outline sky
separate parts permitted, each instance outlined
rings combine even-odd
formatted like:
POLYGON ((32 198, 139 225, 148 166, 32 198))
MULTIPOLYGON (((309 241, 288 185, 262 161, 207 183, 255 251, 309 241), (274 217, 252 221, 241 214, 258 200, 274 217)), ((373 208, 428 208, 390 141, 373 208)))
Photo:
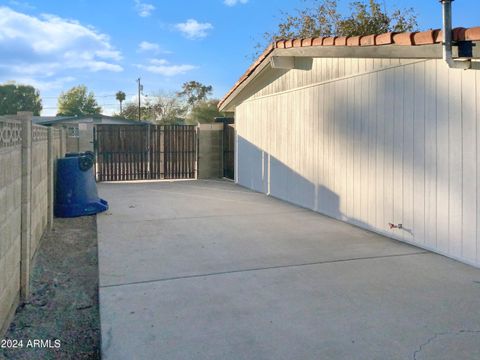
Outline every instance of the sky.
MULTIPOLYGON (((0 83, 11 81, 35 86, 40 91, 44 108, 42 115, 56 115, 58 94, 82 83, 93 91, 105 115, 118 112, 118 103, 115 99, 115 93, 120 90, 127 94, 127 101, 136 101, 137 78, 141 78, 144 97, 177 92, 185 81, 195 80, 214 87, 213 96, 221 99, 251 64, 256 44, 263 41, 263 34, 274 30, 282 17, 281 12, 292 13, 306 4, 304 0, 79 0, 66 1, 52 0, 0 0, 0 83)), ((388 9, 413 7, 416 11, 420 30, 441 28, 441 7, 438 0, 380 0, 388 9)), ((480 0, 455 0, 453 4, 453 25, 465 27, 480 26, 480 0)), ((339 0, 339 9, 346 13, 350 1, 339 0)))

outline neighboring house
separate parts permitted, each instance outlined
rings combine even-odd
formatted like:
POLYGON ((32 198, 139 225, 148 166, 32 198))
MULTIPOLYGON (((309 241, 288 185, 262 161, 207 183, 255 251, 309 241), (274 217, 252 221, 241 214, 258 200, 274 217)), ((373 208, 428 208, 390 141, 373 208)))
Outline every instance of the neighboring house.
POLYGON ((118 117, 114 117, 100 114, 96 115, 76 116, 34 116, 32 122, 36 124, 47 126, 62 124, 77 124, 81 123, 104 124, 131 125, 148 124, 148 122, 127 119, 118 117))
POLYGON ((239 80, 218 106, 221 111, 234 112, 236 131, 235 181, 239 184, 355 225, 440 253, 480 267, 480 69, 480 28, 454 29, 454 54, 470 57, 471 69, 465 70, 450 68, 442 59, 441 32, 437 30, 414 33, 394 33, 357 37, 334 37, 278 41, 270 46, 239 80))
POLYGON ((47 126, 59 126, 67 128, 67 152, 81 152, 89 150, 93 152, 94 136, 94 126, 99 124, 122 125, 144 125, 149 124, 148 122, 132 120, 99 114, 97 115, 75 116, 34 116, 32 122, 35 124, 47 126))

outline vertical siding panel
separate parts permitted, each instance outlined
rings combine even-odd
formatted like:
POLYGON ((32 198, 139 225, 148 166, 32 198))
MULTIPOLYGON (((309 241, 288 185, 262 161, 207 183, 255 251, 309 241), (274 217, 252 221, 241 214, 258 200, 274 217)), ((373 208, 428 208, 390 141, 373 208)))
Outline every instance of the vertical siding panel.
POLYGON ((413 87, 414 118, 413 125, 414 130, 413 135, 413 155, 414 159, 413 168, 413 175, 414 179, 412 200, 413 202, 413 225, 414 241, 425 244, 425 152, 425 102, 426 98, 425 89, 425 63, 423 62, 410 66, 414 68, 414 79, 412 79, 413 87))
POLYGON ((328 142, 329 114, 328 109, 329 93, 329 89, 328 84, 322 85, 323 92, 323 96, 322 100, 323 108, 322 130, 323 158, 322 183, 320 188, 319 195, 319 206, 322 213, 325 213, 327 208, 326 205, 325 192, 329 185, 329 164, 328 159, 329 153, 328 142))
POLYGON ((351 75, 352 69, 351 71, 352 63, 350 58, 346 58, 345 61, 345 76, 351 75))
POLYGON ((302 198, 303 206, 311 209, 313 206, 313 199, 311 187, 312 185, 311 170, 311 166, 309 165, 311 161, 311 149, 312 145, 311 132, 311 119, 312 115, 311 100, 312 88, 309 88, 302 90, 304 101, 305 110, 304 115, 302 119, 303 125, 303 155, 302 157, 303 171, 301 174, 304 184, 304 193, 302 194, 302 198))
MULTIPOLYGON (((404 67, 397 67, 392 70, 394 74, 394 135, 393 139, 394 153, 393 165, 394 169, 393 204, 393 222, 396 224, 403 224, 403 195, 404 189, 403 184, 403 180, 404 132, 404 67)), ((393 230, 393 233, 402 239, 405 231, 404 230, 393 230)))
POLYGON ((385 229, 385 224, 386 224, 384 212, 384 164, 385 152, 387 144, 385 142, 385 129, 386 125, 385 111, 385 105, 386 101, 385 96, 386 91, 385 76, 385 72, 380 70, 377 74, 377 84, 376 89, 377 93, 376 114, 377 119, 376 140, 376 178, 377 180, 375 190, 376 188, 376 218, 375 227, 382 231, 385 229))
POLYGON ((339 71, 338 76, 340 77, 344 77, 345 75, 345 58, 341 58, 339 59, 338 60, 338 65, 339 71))
POLYGON ((451 69, 449 72, 449 114, 449 167, 450 187, 449 196, 449 253, 458 257, 462 254, 462 155, 462 123, 461 100, 461 70, 455 70, 451 69))
MULTIPOLYGON (((364 75, 359 77, 362 89, 361 105, 360 140, 360 175, 359 179, 360 185, 360 219, 365 224, 369 223, 368 215, 369 201, 368 197, 369 193, 368 188, 369 184, 368 183, 369 172, 368 163, 369 156, 368 155, 369 148, 368 137, 368 123, 370 95, 369 81, 370 75, 364 75)), ((360 62, 365 64, 365 61, 360 62)))
POLYGON ((425 174, 425 192, 426 202, 425 207, 426 211, 425 228, 425 244, 430 247, 437 247, 437 241, 437 178, 437 116, 436 111, 437 107, 436 100, 436 72, 437 60, 430 60, 425 63, 425 159, 426 163, 425 174))
POLYGON ((317 154, 319 168, 318 172, 317 183, 317 207, 318 211, 322 211, 321 196, 322 187, 324 186, 324 170, 325 166, 324 161, 324 86, 322 85, 318 87, 318 100, 317 104, 318 112, 318 147, 318 156, 317 154))
MULTIPOLYGON (((415 233, 413 213, 414 213, 413 205, 414 183, 414 173, 421 173, 424 171, 423 167, 417 167, 415 161, 415 157, 419 155, 414 153, 414 140, 418 130, 416 121, 414 123, 415 98, 421 94, 414 86, 414 79, 417 74, 414 74, 414 65, 409 65, 404 67, 404 98, 403 102, 404 114, 404 140, 403 144, 404 148, 403 167, 403 197, 402 222, 404 226, 403 238, 408 241, 412 241, 415 233)), ((421 203, 424 200, 419 198, 416 200, 421 203)), ((423 133, 420 130, 420 135, 423 133)), ((423 145, 423 138, 421 144, 423 145)))
POLYGON ((347 108, 347 121, 346 125, 347 149, 346 163, 347 171, 347 180, 346 199, 347 209, 346 216, 352 220, 354 217, 354 165, 355 161, 354 156, 354 138, 353 134, 354 128, 354 119, 355 113, 354 109, 355 99, 355 81, 352 77, 347 80, 346 106, 347 108))
POLYGON ((393 209, 394 204, 393 200, 394 192, 394 181, 393 177, 394 173, 394 168, 393 164, 394 160, 393 154, 394 148, 394 99, 394 74, 392 70, 388 70, 384 72, 386 77, 385 82, 385 92, 386 96, 385 103, 385 130, 384 173, 384 204, 385 224, 386 232, 391 232, 387 227, 387 223, 394 221, 393 216, 393 209))
POLYGON ((321 59, 319 58, 315 58, 313 59, 312 72, 312 82, 317 83, 321 81, 321 77, 320 75, 321 73, 321 69, 320 65, 321 63, 321 59))
POLYGON ((353 106, 353 135, 352 139, 354 144, 354 149, 353 180, 354 184, 353 203, 354 212, 353 214, 354 220, 353 218, 354 223, 359 223, 361 218, 361 157, 362 153, 361 142, 361 125, 362 115, 361 111, 362 107, 362 94, 363 90, 361 81, 359 77, 355 77, 354 80, 354 96, 355 100, 353 106))
POLYGON ((314 148, 313 127, 314 129, 313 118, 313 106, 314 100, 313 98, 314 88, 309 88, 306 90, 307 94, 307 105, 308 113, 306 126, 305 131, 305 135, 307 140, 306 153, 306 162, 305 162, 307 178, 308 192, 306 195, 307 207, 311 209, 314 207, 314 175, 313 177, 314 169, 314 164, 313 160, 314 148))
POLYGON ((304 108, 304 115, 301 121, 302 128, 301 135, 301 141, 302 150, 301 159, 302 169, 300 173, 303 178, 303 190, 301 199, 303 206, 310 207, 310 203, 308 197, 310 194, 310 171, 308 166, 310 155, 310 138, 309 133, 310 113, 309 98, 311 89, 306 89, 301 91, 302 95, 302 100, 304 108))
POLYGON ((271 162, 270 162, 272 153, 274 153, 273 144, 273 140, 275 133, 273 130, 273 125, 275 122, 275 117, 276 109, 272 108, 271 104, 273 97, 268 97, 258 101, 258 105, 264 109, 263 112, 265 119, 262 125, 264 138, 265 147, 263 148, 264 170, 264 190, 265 194, 269 194, 271 185, 271 162))
POLYGON ((338 213, 339 206, 337 200, 339 196, 337 188, 337 168, 338 166, 336 156, 336 99, 336 92, 337 82, 332 82, 330 88, 330 105, 331 117, 330 136, 329 134, 330 142, 330 147, 331 151, 330 155, 331 177, 331 184, 329 200, 329 213, 334 214, 338 213))
POLYGON ((332 79, 335 79, 339 77, 339 59, 337 58, 332 58, 332 79))
POLYGON ((359 59, 357 58, 352 58, 351 61, 351 66, 352 74, 358 74, 359 72, 359 59))
POLYGON ((319 75, 318 73, 319 78, 319 82, 323 82, 325 79, 325 63, 326 59, 325 58, 321 58, 320 60, 319 58, 319 75))
POLYGON ((324 89, 325 89, 324 100, 324 107, 325 105, 324 114, 324 187, 322 192, 321 190, 321 200, 322 210, 324 213, 328 213, 330 206, 329 195, 332 191, 333 186, 332 179, 332 163, 331 159, 332 155, 331 142, 332 138, 331 137, 332 118, 331 103, 331 93, 332 95, 331 87, 332 89, 331 83, 326 83, 324 89))
POLYGON ((333 217, 340 218, 340 199, 342 195, 341 188, 341 172, 340 149, 340 136, 339 131, 340 121, 340 108, 337 106, 340 101, 341 95, 339 94, 340 82, 336 81, 338 82, 333 83, 333 98, 332 105, 334 122, 332 132, 333 141, 332 146, 333 146, 334 176, 334 186, 332 190, 334 194, 332 198, 332 205, 330 210, 333 217))
POLYGON ((313 98, 310 105, 311 105, 313 110, 312 117, 313 126, 312 130, 313 144, 314 145, 312 149, 313 153, 312 161, 313 171, 312 175, 315 188, 314 199, 314 210, 318 212, 318 179, 320 168, 320 163, 318 155, 319 153, 320 138, 319 129, 319 111, 318 107, 319 99, 319 86, 315 86, 312 90, 313 90, 313 98))
POLYGON ((359 72, 361 74, 366 72, 366 59, 362 58, 360 59, 358 59, 359 67, 358 73, 359 72))
POLYGON ((333 58, 327 58, 326 68, 326 72, 327 80, 331 80, 334 76, 333 71, 333 58))
POLYGON ((437 236, 437 248, 441 251, 448 252, 449 224, 449 138, 448 109, 449 105, 448 98, 449 79, 447 66, 442 62, 437 62, 437 145, 437 236))
POLYGON ((477 168, 476 159, 477 141, 476 134, 478 125, 476 122, 476 100, 475 77, 472 71, 462 71, 462 106, 461 110, 463 121, 463 137, 462 141, 463 147, 462 151, 463 155, 463 172, 462 176, 463 180, 463 221, 462 225, 463 233, 463 237, 462 257, 474 262, 476 259, 477 246, 476 242, 477 232, 477 215, 478 210, 477 205, 477 168))
MULTIPOLYGON (((376 223, 376 189, 377 185, 376 168, 376 151, 377 143, 376 145, 377 117, 378 92, 377 85, 377 73, 372 73, 369 77, 369 82, 370 96, 369 100, 368 133, 369 148, 368 171, 367 169, 368 177, 368 191, 369 195, 368 198, 369 209, 368 220, 370 226, 374 227, 376 223)), ((373 64, 373 59, 371 63, 373 64)))
POLYGON ((476 169, 477 169, 476 176, 477 202, 476 200, 477 212, 476 210, 477 218, 476 217, 477 224, 477 228, 476 226, 477 234, 476 261, 478 265, 480 262, 480 191, 478 190, 480 185, 480 126, 479 121, 480 123, 480 72, 475 70, 475 76, 476 106, 476 125, 477 123, 476 132, 476 169))
MULTIPOLYGON (((295 96, 291 95, 290 96, 286 96, 287 110, 288 115, 287 119, 289 139, 288 146, 288 159, 289 163, 286 169, 286 197, 290 202, 294 201, 294 191, 293 187, 296 185, 292 181, 292 172, 295 168, 295 129, 296 131, 295 122, 295 113, 293 109, 295 105, 295 96)), ((290 71, 292 74, 294 72, 290 71)))
POLYGON ((346 90, 347 83, 346 79, 337 83, 338 89, 338 95, 336 96, 337 102, 337 112, 336 110, 337 117, 338 131, 337 135, 339 139, 339 146, 337 154, 339 172, 338 177, 339 184, 340 208, 340 212, 339 216, 342 218, 347 212, 347 201, 346 197, 347 191, 347 154, 348 138, 346 133, 347 127, 347 88, 346 90))
POLYGON ((365 71, 369 72, 373 70, 374 68, 374 60, 373 58, 369 58, 364 60, 366 61, 365 65, 365 71))
POLYGON ((287 175, 285 171, 290 165, 289 160, 289 149, 291 138, 291 136, 286 136, 286 134, 289 134, 289 123, 292 121, 289 119, 288 108, 288 94, 281 94, 281 103, 280 108, 282 109, 281 113, 282 121, 282 134, 279 134, 280 152, 281 157, 278 160, 277 166, 280 166, 277 173, 281 175, 278 184, 278 190, 284 199, 288 199, 287 195, 288 193, 288 179, 287 175))
POLYGON ((295 171, 292 178, 293 179, 296 192, 295 201, 297 204, 301 204, 302 195, 304 190, 302 182, 297 181, 300 179, 300 174, 302 174, 302 169, 303 145, 305 141, 302 137, 304 121, 305 112, 304 111, 304 100, 303 91, 295 91, 296 104, 294 110, 295 115, 296 119, 296 128, 295 137, 296 143, 295 150, 296 164, 295 171))

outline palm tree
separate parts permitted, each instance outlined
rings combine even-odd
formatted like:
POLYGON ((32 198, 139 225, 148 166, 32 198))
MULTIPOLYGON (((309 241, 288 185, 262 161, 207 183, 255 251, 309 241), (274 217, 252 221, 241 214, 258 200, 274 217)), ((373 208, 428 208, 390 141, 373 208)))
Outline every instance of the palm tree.
POLYGON ((120 115, 122 112, 122 103, 126 98, 126 94, 122 91, 118 91, 116 94, 116 100, 118 100, 120 104, 120 115))

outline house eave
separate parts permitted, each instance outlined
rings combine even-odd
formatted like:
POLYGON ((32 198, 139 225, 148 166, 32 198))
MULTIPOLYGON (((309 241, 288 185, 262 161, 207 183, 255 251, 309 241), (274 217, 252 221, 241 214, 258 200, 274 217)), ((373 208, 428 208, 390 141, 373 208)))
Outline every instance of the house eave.
MULTIPOLYGON (((408 59, 442 59, 442 44, 434 43, 436 44, 412 46, 395 45, 373 46, 322 46, 282 48, 277 48, 270 52, 257 67, 220 105, 220 111, 233 112, 238 104, 236 101, 237 96, 267 68, 271 69, 271 57, 292 57, 296 58, 300 57, 307 58, 385 58, 408 59)), ((472 59, 480 59, 480 41, 472 41, 472 59)), ((454 56, 458 57, 458 47, 454 46, 454 56)))

